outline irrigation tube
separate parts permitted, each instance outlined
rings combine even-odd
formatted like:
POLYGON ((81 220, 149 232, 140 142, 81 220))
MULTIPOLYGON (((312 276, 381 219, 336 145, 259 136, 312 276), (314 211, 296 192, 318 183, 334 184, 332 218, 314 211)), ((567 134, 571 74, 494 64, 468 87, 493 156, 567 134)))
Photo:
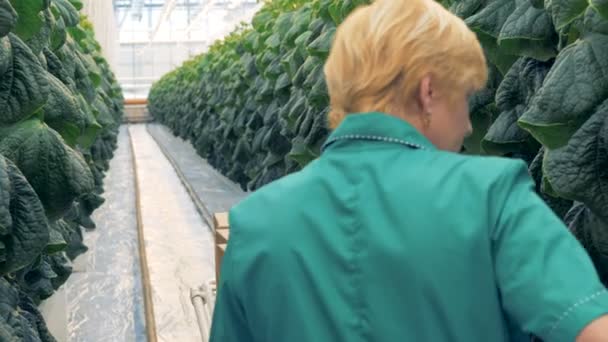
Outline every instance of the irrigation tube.
POLYGON ((146 328, 146 333, 148 342, 158 342, 153 304, 151 284, 146 252, 145 247, 145 241, 143 231, 142 215, 140 193, 139 180, 137 170, 137 163, 133 141, 130 130, 130 125, 127 125, 127 131, 131 150, 134 179, 136 206, 136 215, 138 235, 138 249, 142 279, 146 328))
POLYGON ((207 286, 203 285, 197 289, 191 289, 191 301, 195 310, 200 331, 202 337, 205 342, 209 340, 209 334, 211 329, 211 325, 213 312, 212 307, 213 307, 215 287, 215 283, 213 282, 207 286))

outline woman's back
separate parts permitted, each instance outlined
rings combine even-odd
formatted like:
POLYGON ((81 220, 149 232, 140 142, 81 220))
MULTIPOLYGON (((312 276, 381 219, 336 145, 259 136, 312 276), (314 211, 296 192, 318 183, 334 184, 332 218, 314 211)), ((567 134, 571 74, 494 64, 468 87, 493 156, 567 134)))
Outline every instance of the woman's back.
POLYGON ((558 220, 533 192, 532 184, 523 163, 504 159, 471 157, 436 150, 430 142, 403 120, 379 113, 350 115, 332 135, 322 156, 306 169, 272 184, 253 194, 231 212, 231 242, 225 258, 221 286, 226 293, 219 297, 213 341, 516 341, 527 339, 521 330, 541 332, 557 341, 573 341, 580 328, 581 320, 601 312, 608 301, 596 278, 580 281, 594 271, 582 249, 558 220), (593 295, 576 314, 569 315, 569 306, 593 295), (569 272, 570 279, 561 279, 559 269, 569 272), (243 322, 227 322, 240 316, 243 322), (221 303, 237 298, 239 303, 221 303), (551 292, 555 283, 560 291, 551 292))
POLYGON ((211 338, 212 342, 349 342, 353 341, 494 342, 527 340, 522 332, 533 333, 548 342, 584 342, 608 341, 608 296, 587 254, 565 226, 535 193, 524 162, 497 158, 469 157, 446 151, 460 151, 465 136, 472 132, 468 103, 471 96, 485 85, 488 74, 486 57, 476 36, 463 21, 432 0, 375 0, 354 10, 338 27, 323 70, 330 99, 328 123, 333 131, 320 158, 300 172, 261 189, 231 211, 231 238, 223 262, 211 338))

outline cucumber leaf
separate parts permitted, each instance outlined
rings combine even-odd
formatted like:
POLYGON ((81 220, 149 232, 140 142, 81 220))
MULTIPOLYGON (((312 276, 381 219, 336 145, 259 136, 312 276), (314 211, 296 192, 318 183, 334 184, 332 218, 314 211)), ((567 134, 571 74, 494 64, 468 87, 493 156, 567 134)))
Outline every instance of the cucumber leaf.
POLYGON ((593 114, 572 137, 566 146, 555 149, 548 149, 545 154, 544 167, 544 173, 552 188, 559 196, 584 203, 597 215, 608 222, 608 97, 594 112, 593 114))
POLYGON ((576 19, 584 13, 588 6, 588 0, 545 0, 545 6, 551 13, 555 27, 559 30, 565 27, 576 19))
POLYGON ((527 0, 518 0, 516 9, 508 18, 501 30, 498 39, 498 44, 506 51, 510 54, 514 55, 534 58, 538 60, 545 61, 555 57, 557 53, 558 36, 554 29, 550 15, 543 9, 537 9, 527 0))
POLYGON ((10 0, 10 2, 18 14, 17 24, 15 28, 15 32, 22 40, 27 40, 34 36, 43 26, 44 20, 40 13, 42 11, 48 7, 48 3, 44 0, 10 0))
POLYGON ((59 218, 71 207, 73 201, 94 189, 93 177, 87 164, 80 154, 65 144, 60 135, 38 119, 34 118, 0 129, 0 153, 15 162, 24 173, 29 182, 35 190, 44 206, 47 216, 52 220, 59 218))
POLYGON ((12 33, 7 36, 0 39, 0 70, 2 73, 0 76, 0 108, 2 108, 2 115, 0 115, 0 124, 9 124, 14 123, 30 116, 39 109, 46 103, 49 92, 48 80, 46 76, 46 71, 38 59, 32 52, 28 46, 18 37, 12 33))
POLYGON ((16 26, 18 16, 17 13, 8 0, 0 0, 0 38, 5 36, 16 26))
POLYGON ((536 92, 542 85, 545 77, 551 67, 551 63, 545 63, 529 58, 520 58, 513 66, 505 76, 496 93, 496 105, 501 112, 488 131, 482 142, 483 150, 492 154, 525 153, 536 151, 539 147, 529 133, 518 126, 518 121, 536 92))
POLYGON ((600 56, 608 56, 608 33, 598 32, 603 27, 598 25, 592 25, 599 15, 592 9, 586 19, 586 31, 580 39, 560 52, 543 85, 539 90, 528 109, 519 120, 520 125, 531 133, 539 141, 548 147, 554 149, 567 144, 570 138, 589 117, 600 103, 608 97, 608 59, 600 56))
POLYGON ((589 0, 591 6, 606 19, 608 19, 608 0, 589 0))
POLYGON ((80 23, 80 19, 78 11, 70 1, 66 0, 53 0, 52 6, 51 6, 53 13, 56 17, 60 17, 64 20, 66 27, 72 27, 76 26, 80 23))
POLYGON ((608 286, 608 223, 597 215, 582 203, 578 202, 573 206, 564 219, 570 230, 577 238, 586 249, 594 264, 604 285, 608 286))
MULTIPOLYGON (((0 155, 0 168, 5 178, 2 186, 3 206, 8 200, 8 209, 11 217, 10 222, 5 216, 3 220, 5 225, 0 233, 0 240, 4 247, 2 251, 2 260, 0 264, 0 275, 16 271, 30 264, 38 257, 45 247, 49 239, 49 228, 43 207, 34 190, 14 163, 0 155)), ((6 207, 1 211, 6 214, 6 207)))

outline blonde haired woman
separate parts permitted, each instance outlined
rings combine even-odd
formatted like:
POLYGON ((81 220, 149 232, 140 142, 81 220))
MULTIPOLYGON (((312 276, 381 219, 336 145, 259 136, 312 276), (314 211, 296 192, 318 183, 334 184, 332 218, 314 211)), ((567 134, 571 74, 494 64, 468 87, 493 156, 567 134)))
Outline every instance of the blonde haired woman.
POLYGON ((299 173, 284 178, 256 192, 231 211, 232 236, 224 260, 211 338, 213 342, 422 341, 504 342, 529 340, 529 333, 542 337, 546 341, 608 341, 608 296, 584 250, 554 214, 533 192, 533 185, 523 161, 457 155, 465 136, 471 132, 467 102, 468 96, 483 87, 487 76, 484 55, 475 35, 461 21, 432 0, 377 0, 373 4, 358 9, 339 27, 325 70, 332 108, 328 121, 334 130, 325 145, 322 156, 299 173))

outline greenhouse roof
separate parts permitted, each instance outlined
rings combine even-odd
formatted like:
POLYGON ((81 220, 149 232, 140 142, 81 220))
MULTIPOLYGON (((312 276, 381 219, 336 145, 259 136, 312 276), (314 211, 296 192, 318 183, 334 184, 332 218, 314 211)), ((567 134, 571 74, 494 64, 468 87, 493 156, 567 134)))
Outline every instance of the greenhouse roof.
POLYGON ((160 42, 185 42, 192 41, 203 42, 208 44, 222 37, 234 29, 238 23, 249 19, 254 11, 260 7, 256 0, 114 0, 114 7, 120 33, 120 43, 149 44, 160 42))

